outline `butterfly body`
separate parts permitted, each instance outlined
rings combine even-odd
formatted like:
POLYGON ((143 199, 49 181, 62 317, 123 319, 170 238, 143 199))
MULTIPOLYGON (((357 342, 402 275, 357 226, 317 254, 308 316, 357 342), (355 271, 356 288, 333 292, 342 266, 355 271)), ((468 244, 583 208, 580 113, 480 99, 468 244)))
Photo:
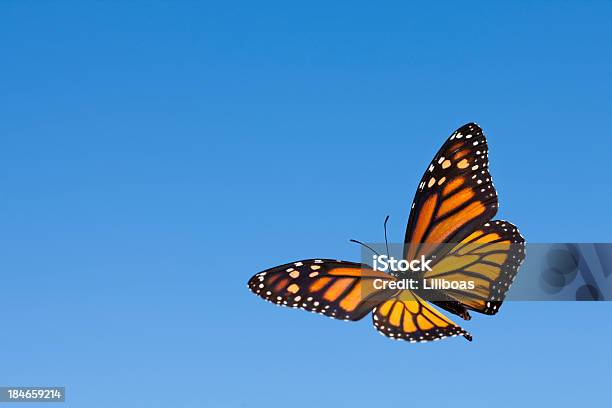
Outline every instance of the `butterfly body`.
POLYGON ((374 326, 382 334, 392 339, 422 342, 460 335, 471 341, 472 336, 434 307, 431 303, 466 320, 470 319, 469 311, 490 314, 496 314, 524 258, 524 240, 514 225, 506 221, 492 220, 497 211, 499 201, 488 170, 488 149, 485 137, 478 125, 470 123, 454 131, 431 161, 419 184, 412 204, 405 236, 403 260, 430 259, 431 268, 426 271, 387 274, 364 264, 326 259, 310 259, 294 262, 268 269, 255 275, 249 280, 248 287, 252 292, 266 300, 279 305, 303 309, 338 319, 354 321, 361 319, 371 312, 374 326), (473 283, 473 290, 467 290, 455 285, 451 290, 390 289, 399 279, 435 280, 453 283, 468 279, 473 283))

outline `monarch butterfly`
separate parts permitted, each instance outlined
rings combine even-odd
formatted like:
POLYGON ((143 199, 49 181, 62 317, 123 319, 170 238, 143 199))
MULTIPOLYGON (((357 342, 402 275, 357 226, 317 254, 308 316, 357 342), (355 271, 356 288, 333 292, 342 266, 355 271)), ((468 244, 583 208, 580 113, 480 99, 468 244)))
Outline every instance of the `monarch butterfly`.
POLYGON ((309 259, 290 263, 265 270, 253 276, 248 283, 249 289, 263 299, 284 306, 304 309, 338 319, 357 321, 372 311, 373 324, 380 333, 392 339, 414 342, 423 342, 461 335, 471 342, 472 336, 434 307, 431 303, 466 320, 470 320, 469 310, 489 315, 496 314, 524 258, 524 240, 515 226, 507 221, 492 220, 498 209, 498 198, 488 170, 488 151, 487 142, 481 128, 476 123, 468 123, 452 133, 434 157, 419 183, 411 208, 405 236, 404 259, 414 259, 425 254, 435 260, 430 271, 424 272, 424 278, 443 277, 450 280, 471 279, 476 282, 476 291, 458 289, 446 291, 442 300, 438 297, 429 303, 424 292, 408 289, 390 289, 390 285, 376 285, 374 281, 393 282, 397 277, 358 263, 326 259, 309 259))

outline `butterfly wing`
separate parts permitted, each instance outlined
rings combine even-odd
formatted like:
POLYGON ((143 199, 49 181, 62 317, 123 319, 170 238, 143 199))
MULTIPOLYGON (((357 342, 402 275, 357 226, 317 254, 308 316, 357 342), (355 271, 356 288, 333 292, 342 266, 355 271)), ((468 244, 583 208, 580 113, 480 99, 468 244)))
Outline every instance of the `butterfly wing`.
MULTIPOLYGON (((506 293, 514 279, 525 256, 524 245, 524 239, 514 225, 506 221, 495 220, 487 223, 473 232, 450 250, 445 257, 433 266, 432 270, 424 273, 424 279, 444 279, 448 281, 465 282, 470 281, 474 282, 474 289, 467 290, 455 289, 447 289, 444 294, 449 296, 469 309, 485 314, 491 315, 497 313, 506 293)), ((445 302, 438 305, 442 307, 446 307, 445 302)))
POLYGON ((414 342, 421 342, 437 340, 447 337, 461 335, 471 342, 472 336, 410 290, 403 290, 377 307, 373 312, 373 323, 377 330, 382 334, 393 339, 414 342))
POLYGON ((445 247, 437 245, 446 242, 459 242, 477 228, 492 218, 496 213, 498 206, 497 195, 488 170, 488 148, 486 139, 480 127, 472 122, 456 129, 437 153, 420 181, 412 206, 405 237, 404 259, 414 259, 420 255, 424 255, 439 259, 444 255, 440 251, 445 247))
POLYGON ((372 270, 369 266, 351 262, 326 260, 304 260, 290 263, 266 270, 255 275, 248 281, 248 286, 251 291, 265 300, 284 306, 299 308, 326 315, 333 318, 355 321, 361 319, 376 306, 398 291, 380 288, 383 283, 395 280, 392 276, 379 271, 372 270))

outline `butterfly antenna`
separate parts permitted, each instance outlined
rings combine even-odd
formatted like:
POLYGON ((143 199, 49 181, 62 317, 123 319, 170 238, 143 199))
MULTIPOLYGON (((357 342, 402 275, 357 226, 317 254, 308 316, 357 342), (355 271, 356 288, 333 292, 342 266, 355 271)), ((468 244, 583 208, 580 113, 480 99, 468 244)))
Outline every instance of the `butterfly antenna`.
POLYGON ((389 215, 387 215, 384 222, 384 228, 385 242, 387 255, 389 258, 389 251, 387 235, 387 224, 389 217, 389 215))
POLYGON ((348 241, 353 242, 359 244, 367 248, 377 255, 380 256, 380 254, 369 246, 357 240, 351 239, 348 241))

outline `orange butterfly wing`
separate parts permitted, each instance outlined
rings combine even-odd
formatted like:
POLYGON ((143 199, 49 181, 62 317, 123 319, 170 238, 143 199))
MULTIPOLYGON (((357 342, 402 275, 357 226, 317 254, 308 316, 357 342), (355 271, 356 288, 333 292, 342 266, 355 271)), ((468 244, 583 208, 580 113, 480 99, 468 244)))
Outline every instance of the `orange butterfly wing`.
POLYGON ((506 221, 495 220, 486 223, 456 245, 429 271, 424 274, 425 279, 444 279, 450 282, 462 282, 471 281, 476 286, 471 290, 454 289, 445 290, 445 294, 458 301, 469 309, 485 314, 491 315, 498 312, 507 291, 512 283, 525 256, 524 245, 524 239, 514 225, 506 221))
POLYGON ((486 139, 480 127, 472 122, 456 130, 448 139, 437 153, 423 176, 419 185, 412 205, 404 241, 406 245, 403 259, 414 259, 421 255, 431 256, 439 259, 443 256, 441 243, 459 242, 470 233, 490 219, 496 214, 498 206, 497 195, 488 170, 488 148, 486 139))
POLYGON ((299 308, 326 315, 333 318, 353 321, 361 319, 376 306, 394 294, 398 290, 378 289, 385 282, 396 280, 392 276, 378 271, 372 270, 369 266, 351 262, 328 260, 315 260, 311 259, 290 263, 266 270, 255 275, 248 281, 248 286, 251 291, 265 300, 284 306, 299 308))
MULTIPOLYGON (((420 182, 412 204, 405 236, 404 259, 415 259, 422 254, 433 259, 434 265, 444 259, 451 247, 443 243, 459 243, 495 216, 498 208, 498 198, 488 168, 488 145, 482 129, 476 123, 468 123, 452 133, 434 157, 420 182)), ((433 303, 465 319, 470 319, 467 309, 479 310, 472 307, 468 307, 448 294, 437 293, 437 297, 448 297, 446 301, 434 301, 433 303)))
POLYGON ((414 342, 422 342, 436 340, 452 336, 462 335, 471 342, 472 336, 422 299, 411 291, 405 289, 376 308, 373 313, 373 324, 380 333, 393 339, 414 342))

